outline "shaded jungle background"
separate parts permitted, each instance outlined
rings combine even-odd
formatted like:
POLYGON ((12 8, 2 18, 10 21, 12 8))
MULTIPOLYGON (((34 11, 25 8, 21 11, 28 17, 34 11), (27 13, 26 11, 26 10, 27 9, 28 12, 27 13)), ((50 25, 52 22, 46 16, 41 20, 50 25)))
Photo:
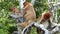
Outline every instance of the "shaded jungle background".
MULTIPOLYGON (((18 10, 19 8, 19 4, 18 0, 0 0, 0 34, 12 34, 12 32, 17 30, 17 25, 15 24, 17 24, 15 20, 11 18, 8 18, 9 14, 11 14, 11 11, 10 13, 9 8, 13 6, 17 8, 18 10)), ((35 5, 34 3, 34 7, 36 14, 37 18, 39 15, 40 14, 44 11, 47 11, 48 10, 48 6, 47 2, 48 4, 47 0, 36 0, 35 5)), ((36 32, 34 31, 36 31, 34 27, 32 27, 32 30, 30 34, 36 34, 36 32)), ((58 14, 60 14, 60 9, 58 9, 58 14)), ((27 0, 29 2, 32 0, 27 0)))

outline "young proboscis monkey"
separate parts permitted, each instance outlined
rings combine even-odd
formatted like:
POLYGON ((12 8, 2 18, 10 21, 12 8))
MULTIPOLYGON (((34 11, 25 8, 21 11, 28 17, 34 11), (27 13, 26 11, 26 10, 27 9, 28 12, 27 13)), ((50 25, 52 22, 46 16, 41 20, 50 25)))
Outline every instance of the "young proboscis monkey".
MULTIPOLYGON (((20 23, 20 27, 23 28, 27 26, 30 22, 31 19, 32 21, 36 20, 36 16, 33 5, 32 4, 28 2, 24 2, 23 6, 24 4, 23 13, 22 15, 24 15, 25 19, 26 20, 22 23, 20 23)), ((19 10, 15 8, 11 8, 13 9, 9 9, 16 14, 17 13, 18 15, 19 11, 19 10)), ((24 16, 22 16, 22 17, 23 17, 24 16)))
MULTIPOLYGON (((43 24, 46 29, 47 29, 51 28, 51 24, 50 20, 51 14, 49 12, 45 12, 43 13, 39 16, 39 17, 37 21, 41 24, 43 24)), ((41 31, 38 27, 37 29, 37 34, 44 34, 44 31, 41 31)))
POLYGON ((20 11, 16 8, 14 7, 12 7, 9 9, 14 15, 18 15, 18 13, 21 18, 23 15, 23 14, 18 12, 20 11))

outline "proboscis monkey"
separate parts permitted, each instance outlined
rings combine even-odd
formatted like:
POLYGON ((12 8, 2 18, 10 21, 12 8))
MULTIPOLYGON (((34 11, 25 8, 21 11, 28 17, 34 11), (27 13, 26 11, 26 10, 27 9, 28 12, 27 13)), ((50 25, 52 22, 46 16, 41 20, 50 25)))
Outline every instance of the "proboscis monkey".
MULTIPOLYGON (((24 2, 23 6, 24 4, 23 13, 22 15, 25 15, 21 17, 25 17, 25 21, 19 25, 23 28, 26 27, 30 22, 30 20, 34 20, 32 21, 36 20, 36 16, 33 5, 32 4, 28 2, 24 2)), ((16 13, 19 13, 19 10, 15 9, 17 8, 12 8, 11 10, 16 13)))
MULTIPOLYGON (((39 16, 39 17, 37 21, 41 24, 43 24, 46 29, 52 28, 50 27, 51 25, 50 19, 51 15, 49 12, 45 12, 43 13, 39 16)), ((44 31, 39 30, 39 28, 37 28, 37 34, 44 34, 44 31)))
POLYGON ((24 9, 23 13, 24 11, 25 22, 23 24, 22 22, 20 26, 22 26, 23 28, 27 26, 29 24, 30 20, 33 20, 33 22, 36 18, 36 16, 33 5, 32 4, 28 2, 24 2, 24 9), (24 25, 25 26, 23 26, 23 25, 24 25))

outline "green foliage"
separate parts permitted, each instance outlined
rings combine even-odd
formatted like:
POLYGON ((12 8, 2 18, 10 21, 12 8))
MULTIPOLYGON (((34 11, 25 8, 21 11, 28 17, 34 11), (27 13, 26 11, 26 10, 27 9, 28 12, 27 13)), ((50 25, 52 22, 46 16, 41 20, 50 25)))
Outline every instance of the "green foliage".
POLYGON ((39 1, 36 0, 35 5, 34 3, 34 8, 36 12, 36 16, 38 17, 43 11, 48 10, 47 1, 45 0, 37 0, 39 1))
POLYGON ((35 31, 37 31, 35 27, 32 27, 31 30, 30 34, 37 34, 37 32, 35 31))
POLYGON ((19 4, 17 0, 0 0, 0 34, 12 34, 11 31, 13 32, 14 30, 17 30, 15 28, 18 28, 16 27, 16 22, 13 19, 7 17, 9 17, 10 11, 9 10, 10 7, 14 6, 14 7, 17 7, 18 8, 19 4), (12 28, 14 28, 13 30, 12 28), (15 26, 13 27, 13 26, 15 26), (10 31, 10 30, 12 30, 10 31))

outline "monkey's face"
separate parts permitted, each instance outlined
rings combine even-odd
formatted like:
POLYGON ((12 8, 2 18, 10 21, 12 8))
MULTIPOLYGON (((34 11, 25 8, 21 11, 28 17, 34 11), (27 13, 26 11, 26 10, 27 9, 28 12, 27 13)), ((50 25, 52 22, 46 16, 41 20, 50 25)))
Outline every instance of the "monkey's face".
POLYGON ((51 16, 52 15, 48 12, 44 12, 43 14, 42 12, 42 18, 45 20, 49 20, 51 16))
POLYGON ((50 20, 51 14, 49 12, 45 12, 41 14, 38 19, 38 22, 43 22, 44 23, 46 21, 50 20))
POLYGON ((30 3, 27 2, 25 2, 23 3, 24 7, 30 3))
POLYGON ((12 7, 10 8, 11 14, 10 13, 9 18, 12 18, 18 22, 22 22, 23 20, 23 14, 19 13, 19 10, 14 7, 12 7), (18 12, 18 13, 17 14, 17 12, 18 12))
POLYGON ((49 22, 51 15, 49 12, 45 12, 41 14, 40 18, 39 23, 44 25, 45 29, 46 28, 49 26, 49 22))
POLYGON ((20 11, 14 7, 11 7, 9 10, 12 12, 17 13, 20 11))
POLYGON ((13 12, 15 12, 15 7, 11 7, 9 10, 13 12))

